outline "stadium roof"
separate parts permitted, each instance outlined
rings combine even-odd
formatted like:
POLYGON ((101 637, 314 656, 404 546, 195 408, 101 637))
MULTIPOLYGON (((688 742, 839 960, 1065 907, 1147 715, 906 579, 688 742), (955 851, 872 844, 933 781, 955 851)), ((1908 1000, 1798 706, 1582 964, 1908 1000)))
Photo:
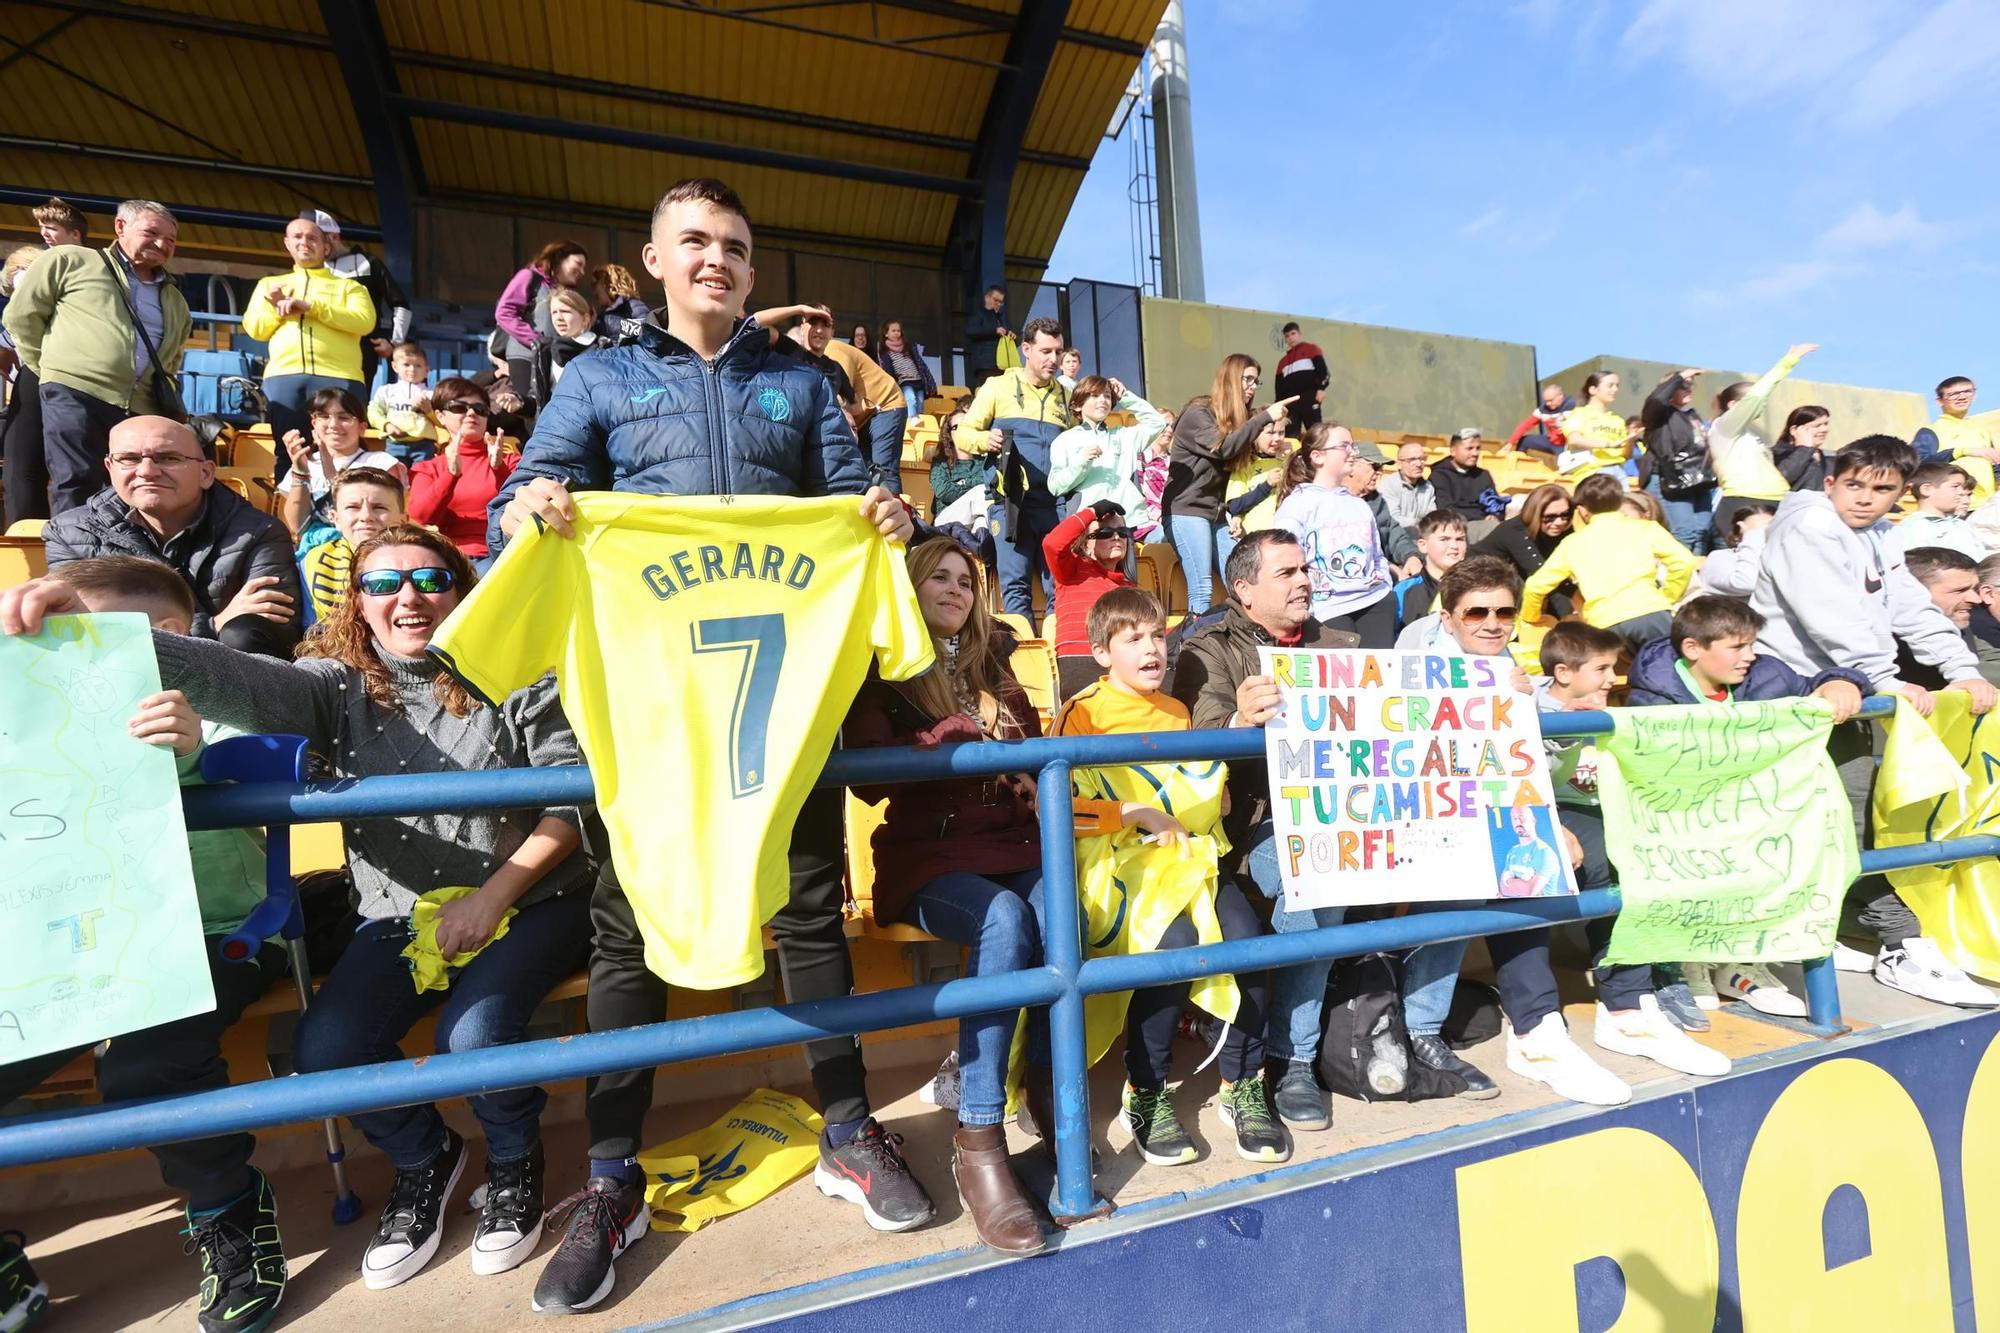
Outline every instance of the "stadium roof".
POLYGON ((721 175, 745 194, 761 233, 885 259, 949 264, 991 281, 1000 263, 1038 271, 1052 250, 1095 146, 1158 20, 1157 0, 265 0, 0 0, 0 200, 19 204, 55 191, 82 202, 140 195, 163 200, 184 217, 183 245, 270 255, 275 221, 316 205, 381 236, 392 258, 412 253, 416 207, 428 203, 637 225, 665 183, 688 174, 721 175))

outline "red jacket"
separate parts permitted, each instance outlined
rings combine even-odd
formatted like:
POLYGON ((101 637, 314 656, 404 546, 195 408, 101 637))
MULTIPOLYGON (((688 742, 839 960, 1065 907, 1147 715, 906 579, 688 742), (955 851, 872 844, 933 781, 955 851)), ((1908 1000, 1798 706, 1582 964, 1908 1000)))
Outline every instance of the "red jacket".
POLYGON ((1552 420, 1546 420, 1538 414, 1531 414, 1515 428, 1508 441, 1509 446, 1518 448, 1521 440, 1529 434, 1542 434, 1551 444, 1561 447, 1566 443, 1566 435, 1559 423, 1552 420))
POLYGON ((479 440, 446 447, 458 449, 461 471, 459 475, 451 474, 446 456, 441 454, 417 464, 413 470, 407 509, 411 522, 433 526, 468 556, 483 557, 489 553, 487 507, 511 473, 520 455, 502 453, 497 467, 490 463, 487 446, 479 440))
MULTIPOLYGON (((870 804, 888 798, 884 820, 872 836, 876 875, 872 904, 877 921, 892 922, 902 918, 912 897, 935 878, 950 871, 1002 874, 1033 869, 1041 864, 1039 825, 1034 810, 997 779, 965 779, 858 787, 854 795, 870 804)), ((939 720, 931 717, 896 686, 872 676, 861 689, 842 728, 842 744, 847 748, 951 744, 982 740, 978 724, 962 713, 939 720)), ((1038 715, 1010 674, 1005 675, 1003 703, 1018 725, 1005 729, 999 739, 1032 738, 1041 735, 1038 715)), ((1003 665, 1013 640, 1000 636, 993 647, 1003 665)))
POLYGON ((1121 569, 1108 569, 1073 552, 1071 548, 1084 533, 1095 516, 1091 509, 1082 509, 1056 526, 1043 540, 1043 552, 1056 585, 1055 614, 1055 649, 1057 656, 1091 654, 1087 625, 1088 614, 1099 598, 1107 591, 1132 584, 1121 569))

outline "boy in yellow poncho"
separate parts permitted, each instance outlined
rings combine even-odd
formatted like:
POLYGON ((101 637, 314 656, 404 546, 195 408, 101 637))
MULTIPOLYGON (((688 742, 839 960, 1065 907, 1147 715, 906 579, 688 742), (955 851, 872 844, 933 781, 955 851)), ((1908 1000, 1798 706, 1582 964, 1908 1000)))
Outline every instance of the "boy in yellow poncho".
MULTIPOLYGON (((1229 848, 1221 830, 1226 767, 1205 761, 1075 771, 1078 878, 1089 957, 1177 948, 1260 935, 1263 927, 1234 882, 1218 879, 1217 857, 1229 848)), ((1168 1083, 1172 1043, 1187 999, 1229 1024, 1220 1052, 1219 1115, 1235 1136, 1238 1155, 1255 1162, 1286 1161, 1291 1145, 1270 1108, 1263 1071, 1266 978, 1259 976, 1206 978, 1193 984, 1173 983, 1132 993, 1090 997, 1086 1004, 1087 1045, 1093 1062, 1110 1048, 1122 1023, 1127 1037, 1124 1115, 1141 1155, 1156 1166, 1194 1161, 1197 1151, 1174 1113, 1168 1083)), ((1117 588, 1100 598, 1087 619, 1093 655, 1108 675, 1066 702, 1054 725, 1055 736, 1183 731, 1191 725, 1187 707, 1162 691, 1166 665, 1165 616, 1157 600, 1139 588, 1117 588)))

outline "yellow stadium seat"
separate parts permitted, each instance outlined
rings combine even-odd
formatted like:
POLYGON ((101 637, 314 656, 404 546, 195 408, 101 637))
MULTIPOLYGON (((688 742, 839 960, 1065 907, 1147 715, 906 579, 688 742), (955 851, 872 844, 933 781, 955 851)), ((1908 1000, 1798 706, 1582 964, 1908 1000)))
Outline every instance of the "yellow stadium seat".
POLYGON ((291 836, 291 870, 295 877, 319 871, 342 869, 346 863, 343 834, 339 823, 293 825, 291 836))
POLYGON ((1035 639, 1035 633, 1027 617, 1015 613, 997 611, 992 613, 995 621, 1009 628, 1020 643, 1035 639))
POLYGON ((29 537, 40 538, 47 520, 38 518, 23 518, 8 527, 5 534, 8 537, 29 537))
POLYGON ((47 572, 47 562, 44 544, 39 537, 10 537, 0 537, 0 588, 11 587, 40 577, 47 572))
POLYGON ((1028 699, 1040 714, 1045 732, 1052 724, 1055 711, 1060 701, 1056 655, 1052 644, 1042 639, 1027 639, 1018 643, 1010 660, 1010 666, 1028 699))
POLYGON ((872 846, 872 833, 882 823, 886 813, 886 802, 870 804, 850 792, 844 798, 844 817, 847 847, 849 896, 864 935, 878 939, 900 942, 926 941, 936 938, 912 925, 878 922, 873 911, 874 856, 872 846))

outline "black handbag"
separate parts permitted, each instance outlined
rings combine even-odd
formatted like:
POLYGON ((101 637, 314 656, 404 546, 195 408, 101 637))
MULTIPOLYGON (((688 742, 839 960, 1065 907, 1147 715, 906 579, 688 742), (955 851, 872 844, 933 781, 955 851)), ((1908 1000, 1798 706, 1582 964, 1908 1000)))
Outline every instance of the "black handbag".
POLYGON ((139 317, 129 289, 122 283, 108 251, 100 251, 100 256, 122 296, 137 336, 148 353, 150 369, 154 379, 154 397, 157 414, 177 422, 186 423, 189 414, 177 380, 162 367, 157 349, 139 317))
POLYGON ((1659 463, 1656 472, 1663 495, 1673 498, 1699 492, 1716 484, 1718 479, 1712 464, 1705 429, 1696 423, 1694 439, 1664 457, 1659 463))

